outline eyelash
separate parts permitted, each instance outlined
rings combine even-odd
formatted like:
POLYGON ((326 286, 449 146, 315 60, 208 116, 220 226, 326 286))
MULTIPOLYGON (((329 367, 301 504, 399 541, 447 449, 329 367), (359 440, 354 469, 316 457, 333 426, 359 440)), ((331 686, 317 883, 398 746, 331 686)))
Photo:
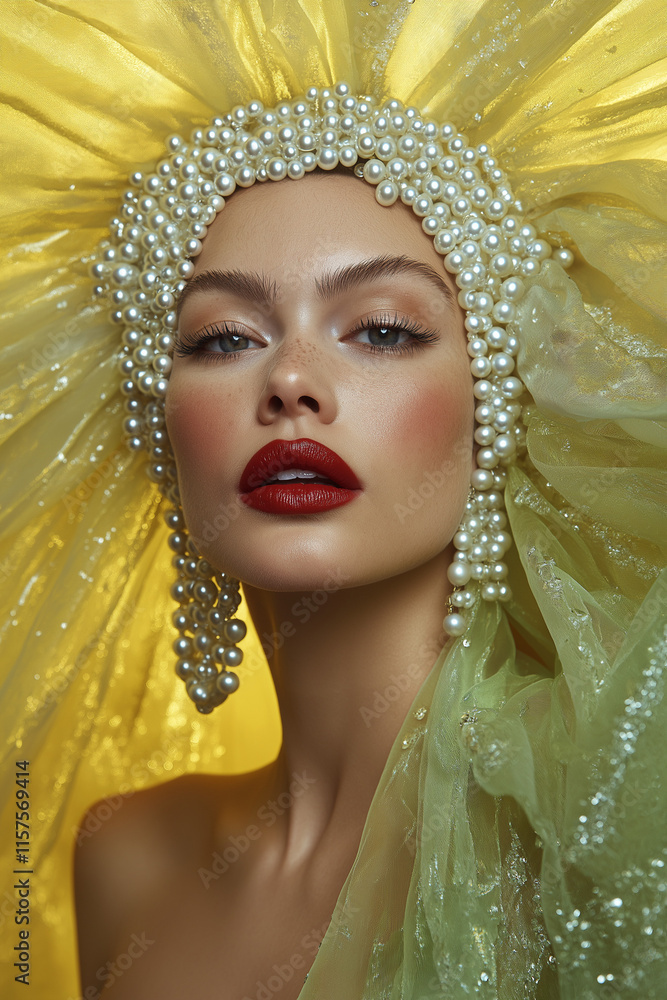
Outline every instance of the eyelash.
MULTIPOLYGON (((349 335, 349 339, 368 329, 385 328, 395 332, 409 334, 412 339, 399 344, 387 345, 361 344, 368 352, 383 354, 411 354, 417 349, 438 341, 438 334, 434 331, 423 328, 413 321, 401 319, 396 312, 393 317, 386 315, 369 316, 357 324, 349 335)), ((239 327, 227 323, 219 325, 214 325, 192 334, 179 335, 179 340, 174 349, 174 354, 180 357, 195 355, 202 361, 209 363, 223 360, 226 362, 239 357, 245 351, 227 352, 214 352, 201 350, 204 345, 224 336, 247 336, 239 327)))
POLYGON ((242 330, 232 324, 223 324, 219 325, 213 325, 195 333, 180 335, 178 340, 174 347, 174 354, 179 357, 184 357, 193 355, 197 356, 198 361, 209 363, 222 360, 227 361, 234 359, 244 353, 243 351, 235 352, 208 352, 201 349, 204 345, 224 336, 245 336, 242 330))

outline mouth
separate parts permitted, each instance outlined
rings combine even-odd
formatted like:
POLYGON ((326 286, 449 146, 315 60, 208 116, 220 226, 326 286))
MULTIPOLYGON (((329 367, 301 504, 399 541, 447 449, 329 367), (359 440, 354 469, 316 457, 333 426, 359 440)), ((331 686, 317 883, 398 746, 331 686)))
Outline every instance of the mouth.
POLYGON ((305 438, 294 441, 276 440, 263 447, 251 458, 243 471, 239 485, 241 500, 249 507, 269 513, 292 514, 318 513, 346 504, 362 491, 360 480, 343 459, 330 449, 318 442, 305 438))

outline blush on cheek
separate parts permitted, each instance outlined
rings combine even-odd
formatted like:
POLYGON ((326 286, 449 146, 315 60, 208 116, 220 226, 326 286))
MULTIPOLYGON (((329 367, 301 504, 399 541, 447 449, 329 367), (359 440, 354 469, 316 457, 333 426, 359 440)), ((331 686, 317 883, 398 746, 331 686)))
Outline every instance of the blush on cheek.
POLYGON ((226 465, 226 442, 233 441, 237 434, 228 417, 233 412, 217 394, 209 397, 203 391, 187 391, 184 387, 168 396, 166 410, 166 423, 180 473, 187 473, 188 482, 197 482, 203 487, 212 476, 213 471, 224 469, 226 465))
POLYGON ((401 408, 397 429, 397 439, 407 452, 420 455, 424 461, 444 460, 455 452, 462 457, 471 453, 473 428, 472 389, 467 383, 463 385, 449 388, 440 384, 425 387, 401 408))

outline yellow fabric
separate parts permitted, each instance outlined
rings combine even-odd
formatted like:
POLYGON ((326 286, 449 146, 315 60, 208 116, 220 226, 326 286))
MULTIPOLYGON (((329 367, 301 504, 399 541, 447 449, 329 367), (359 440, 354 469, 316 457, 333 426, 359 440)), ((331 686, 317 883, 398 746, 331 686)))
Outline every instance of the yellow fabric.
POLYGON ((666 602, 665 529, 664 164, 666 58, 660 44, 661 3, 648 0, 560 2, 298 0, 6 0, 2 9, 2 172, 9 181, 0 211, 3 247, 0 498, 2 605, 2 933, 3 995, 20 995, 10 952, 18 940, 14 914, 14 760, 30 760, 32 996, 78 997, 70 864, 74 833, 85 809, 102 796, 133 791, 188 771, 242 772, 275 757, 281 740, 275 700, 257 636, 244 641, 243 685, 220 716, 195 717, 173 672, 169 557, 157 493, 122 446, 114 328, 91 298, 84 258, 103 236, 131 169, 159 158, 165 137, 255 97, 267 104, 342 78, 358 91, 399 98, 493 146, 527 212, 543 233, 557 234, 576 250, 575 285, 551 265, 521 305, 521 372, 535 401, 528 418, 528 460, 511 474, 507 501, 514 538, 510 616, 540 654, 544 667, 517 655, 503 614, 483 605, 463 638, 443 654, 418 699, 392 753, 372 807, 359 855, 301 997, 379 997, 660 997, 667 984, 665 810, 665 705, 660 701, 667 640, 658 617, 666 602), (530 868, 531 836, 526 819, 544 844, 540 915, 530 868))

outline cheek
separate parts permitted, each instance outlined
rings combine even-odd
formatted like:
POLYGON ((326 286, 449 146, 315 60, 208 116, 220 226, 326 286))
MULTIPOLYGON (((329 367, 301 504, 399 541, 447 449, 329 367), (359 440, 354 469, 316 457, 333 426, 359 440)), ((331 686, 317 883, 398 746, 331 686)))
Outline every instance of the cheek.
POLYGON ((431 379, 424 382, 412 392, 397 401, 397 423, 395 440, 410 465, 440 462, 446 459, 469 461, 471 455, 473 430, 472 381, 464 371, 460 379, 448 381, 431 379))
POLYGON ((235 438, 234 417, 238 410, 230 394, 218 385, 210 392, 200 383, 195 387, 175 378, 168 389, 165 408, 166 424, 176 459, 182 486, 194 476, 199 483, 207 482, 206 471, 211 469, 221 461, 224 467, 226 443, 235 438))

